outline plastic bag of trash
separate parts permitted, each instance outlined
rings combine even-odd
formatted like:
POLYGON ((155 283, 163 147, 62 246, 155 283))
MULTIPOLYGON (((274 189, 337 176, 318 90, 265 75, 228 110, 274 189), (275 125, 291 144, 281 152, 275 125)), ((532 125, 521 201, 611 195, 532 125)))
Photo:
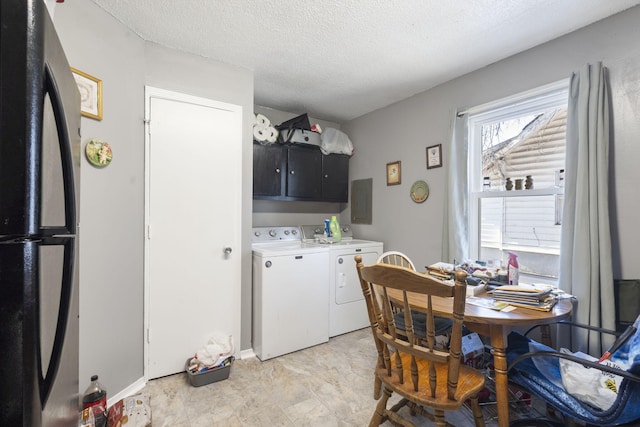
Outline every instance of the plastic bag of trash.
POLYGON ((346 134, 339 130, 332 128, 328 128, 321 134, 321 146, 320 146, 322 153, 326 155, 334 153, 337 154, 341 154, 352 155, 354 150, 352 142, 346 134))
MULTIPOLYGON (((615 401, 623 378, 613 374, 588 367, 583 366, 578 363, 564 359, 559 359, 562 383, 566 391, 578 399, 603 410, 610 408, 615 401)), ((597 358, 581 352, 571 353, 573 352, 563 348, 560 352, 571 354, 596 363, 597 358)), ((602 362, 611 367, 619 369, 625 369, 620 366, 608 361, 602 362)))

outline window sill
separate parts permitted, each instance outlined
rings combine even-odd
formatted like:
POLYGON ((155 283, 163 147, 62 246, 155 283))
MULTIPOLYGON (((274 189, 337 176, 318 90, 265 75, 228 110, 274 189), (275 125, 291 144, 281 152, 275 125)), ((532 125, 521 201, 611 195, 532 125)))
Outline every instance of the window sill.
POLYGON ((513 190, 509 191, 501 190, 492 190, 477 192, 472 193, 474 196, 479 198, 520 197, 537 196, 558 195, 556 194, 563 195, 564 193, 564 188, 560 187, 549 187, 549 188, 525 190, 513 190))
POLYGON ((529 273, 520 272, 519 277, 519 282, 523 284, 540 284, 549 285, 556 288, 558 287, 558 279, 554 277, 543 276, 529 273))

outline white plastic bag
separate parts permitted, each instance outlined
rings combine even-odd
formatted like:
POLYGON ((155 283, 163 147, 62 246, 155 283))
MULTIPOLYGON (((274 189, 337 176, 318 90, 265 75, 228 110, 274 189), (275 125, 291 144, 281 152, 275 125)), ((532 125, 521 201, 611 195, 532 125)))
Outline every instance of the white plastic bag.
POLYGON ((193 363, 197 363, 207 367, 214 367, 220 364, 233 353, 233 343, 232 336, 219 333, 214 333, 204 347, 197 351, 193 363))
MULTIPOLYGON (((622 381, 622 377, 595 369, 584 366, 572 361, 564 359, 559 359, 562 382, 565 389, 569 394, 582 401, 603 410, 610 408, 617 398, 617 392, 622 381)), ((581 352, 577 352, 572 355, 591 361, 597 362, 597 359, 587 354, 581 352)), ((602 363, 615 368, 620 368, 620 366, 608 361, 602 363)), ((561 352, 572 354, 567 350, 562 348, 561 352)))
POLYGON ((327 128, 321 135, 321 143, 320 147, 323 154, 327 155, 332 153, 337 154, 342 154, 353 155, 353 145, 347 135, 339 130, 332 128, 327 128))

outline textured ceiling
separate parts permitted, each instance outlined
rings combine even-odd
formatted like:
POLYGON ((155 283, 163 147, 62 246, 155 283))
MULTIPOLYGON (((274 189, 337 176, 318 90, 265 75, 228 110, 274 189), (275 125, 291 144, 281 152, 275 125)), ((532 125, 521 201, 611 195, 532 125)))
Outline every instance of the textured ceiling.
POLYGON ((92 0, 144 39, 166 46, 250 69, 254 72, 255 104, 295 113, 307 112, 315 118, 343 122, 403 99, 449 80, 565 34, 635 5, 640 4, 639 0, 275 0, 92 0))

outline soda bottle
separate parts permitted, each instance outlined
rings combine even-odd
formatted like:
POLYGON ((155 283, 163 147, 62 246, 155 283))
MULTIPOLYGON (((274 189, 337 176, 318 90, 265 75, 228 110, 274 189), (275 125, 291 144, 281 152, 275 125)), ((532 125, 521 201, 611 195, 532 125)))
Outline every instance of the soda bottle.
POLYGON ((107 427, 107 394, 106 390, 98 380, 98 375, 93 375, 91 378, 91 382, 83 396, 83 410, 89 408, 91 411, 95 420, 95 427, 107 427))

